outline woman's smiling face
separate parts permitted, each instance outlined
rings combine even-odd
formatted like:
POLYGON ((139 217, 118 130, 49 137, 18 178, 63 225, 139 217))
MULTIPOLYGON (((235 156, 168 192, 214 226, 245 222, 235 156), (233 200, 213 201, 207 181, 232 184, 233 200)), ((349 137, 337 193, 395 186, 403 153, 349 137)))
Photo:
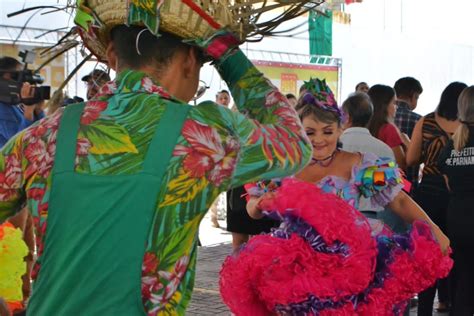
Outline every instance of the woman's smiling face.
POLYGON ((338 140, 342 132, 342 129, 337 122, 327 123, 316 120, 314 116, 310 115, 303 118, 302 122, 306 133, 312 144, 313 148, 313 158, 317 160, 321 160, 327 158, 333 154, 337 147, 338 140))

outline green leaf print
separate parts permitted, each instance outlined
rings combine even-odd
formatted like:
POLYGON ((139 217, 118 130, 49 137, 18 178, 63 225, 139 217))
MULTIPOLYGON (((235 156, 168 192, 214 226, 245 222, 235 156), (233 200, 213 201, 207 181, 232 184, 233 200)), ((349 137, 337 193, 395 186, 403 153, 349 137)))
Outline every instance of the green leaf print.
POLYGON ((192 246, 195 241, 197 231, 201 220, 204 214, 200 214, 180 228, 174 232, 167 238, 163 241, 163 246, 159 248, 161 248, 161 253, 158 254, 158 258, 160 258, 160 266, 159 270, 166 270, 173 269, 176 263, 181 257, 186 255, 189 256, 189 253, 184 253, 193 247, 192 246))
POLYGON ((81 126, 80 136, 87 138, 91 142, 92 146, 89 151, 91 154, 104 154, 129 153, 138 153, 137 149, 130 139, 130 136, 125 128, 111 121, 101 119, 95 121, 89 125, 85 125, 81 126))

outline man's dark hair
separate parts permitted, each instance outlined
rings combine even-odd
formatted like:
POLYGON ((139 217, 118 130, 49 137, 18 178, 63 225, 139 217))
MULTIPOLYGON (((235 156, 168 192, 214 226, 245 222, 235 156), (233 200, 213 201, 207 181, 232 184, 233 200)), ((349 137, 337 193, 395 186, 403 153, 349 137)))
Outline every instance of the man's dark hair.
POLYGON ((365 82, 359 82, 355 87, 355 91, 357 91, 361 85, 367 85, 367 86, 369 85, 365 82))
MULTIPOLYGON (((144 66, 152 64, 157 67, 158 72, 162 71, 169 63, 176 52, 181 51, 188 51, 193 48, 189 44, 184 43, 182 39, 169 33, 160 31, 160 35, 157 37, 147 30, 143 31, 145 27, 120 25, 113 28, 111 32, 111 39, 114 45, 120 67, 125 67, 134 69, 138 69, 144 66), (142 30, 138 43, 136 48, 137 37, 142 30), (137 49, 140 51, 141 55, 138 54, 137 49)), ((200 61, 204 62, 203 52, 196 50, 198 52, 197 57, 200 61)))
POLYGON ((418 80, 412 77, 405 77, 398 79, 395 83, 394 88, 398 97, 404 97, 411 98, 415 92, 420 94, 423 92, 423 88, 418 80))
POLYGON ((352 123, 352 127, 367 127, 371 118, 373 114, 373 106, 369 96, 367 94, 360 92, 351 94, 343 103, 342 106, 343 111, 348 114, 350 118, 352 123))
POLYGON ((228 90, 222 89, 224 90, 219 91, 216 96, 218 96, 223 93, 229 95, 230 97, 230 94, 228 90))
POLYGON ((10 57, 6 56, 0 58, 0 71, 14 71, 18 68, 17 67, 22 65, 17 59, 10 57))
POLYGON ((294 94, 290 93, 289 93, 287 94, 286 95, 287 100, 288 99, 292 98, 296 99, 296 96, 294 94))
POLYGON ((468 86, 464 83, 458 82, 452 82, 446 87, 442 93, 439 103, 437 107, 436 112, 439 116, 446 118, 448 120, 453 121, 458 118, 458 99, 461 93, 468 86))

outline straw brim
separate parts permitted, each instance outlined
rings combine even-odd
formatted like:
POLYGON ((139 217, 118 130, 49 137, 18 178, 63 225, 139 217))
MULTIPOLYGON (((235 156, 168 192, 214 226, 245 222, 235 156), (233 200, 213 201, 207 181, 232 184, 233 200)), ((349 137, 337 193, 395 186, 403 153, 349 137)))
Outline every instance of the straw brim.
MULTIPOLYGON (((217 28, 226 27, 231 27, 232 19, 231 13, 222 7, 218 15, 219 19, 213 17, 213 21, 210 21, 199 14, 183 2, 174 0, 169 0, 164 2, 160 9, 160 19, 159 30, 171 33, 184 39, 188 39, 205 38, 215 32, 217 28)), ((99 26, 92 26, 93 30, 88 32, 82 31, 80 32, 86 46, 99 60, 106 61, 106 50, 110 40, 110 32, 115 26, 127 24, 129 10, 127 1, 119 0, 88 0, 88 6, 92 8, 96 16, 99 20, 99 26)), ((144 26, 143 22, 137 24, 138 25, 144 26)))

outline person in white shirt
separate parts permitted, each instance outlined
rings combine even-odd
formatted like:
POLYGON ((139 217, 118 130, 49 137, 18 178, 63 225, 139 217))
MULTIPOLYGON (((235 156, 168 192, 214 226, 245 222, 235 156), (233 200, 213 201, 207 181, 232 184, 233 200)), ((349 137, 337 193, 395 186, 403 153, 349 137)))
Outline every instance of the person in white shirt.
MULTIPOLYGON (((367 94, 359 92, 352 94, 343 102, 342 107, 344 115, 344 120, 343 125, 344 131, 340 138, 343 150, 351 152, 357 152, 372 153, 380 157, 387 157, 395 161, 395 157, 391 148, 383 142, 371 135, 367 127, 370 120, 373 114, 373 107, 370 98, 367 94)), ((360 207, 363 214, 370 218, 376 218, 382 221, 389 226, 396 232, 402 232, 408 228, 401 219, 389 209, 377 209, 372 207, 368 201, 360 200, 360 207)))
POLYGON ((342 107, 345 117, 344 123, 343 125, 344 131, 340 138, 343 150, 351 152, 369 152, 381 157, 387 157, 393 160, 394 156, 392 149, 383 142, 371 135, 367 127, 373 112, 373 107, 370 98, 367 94, 359 92, 350 95, 343 103, 342 107))

